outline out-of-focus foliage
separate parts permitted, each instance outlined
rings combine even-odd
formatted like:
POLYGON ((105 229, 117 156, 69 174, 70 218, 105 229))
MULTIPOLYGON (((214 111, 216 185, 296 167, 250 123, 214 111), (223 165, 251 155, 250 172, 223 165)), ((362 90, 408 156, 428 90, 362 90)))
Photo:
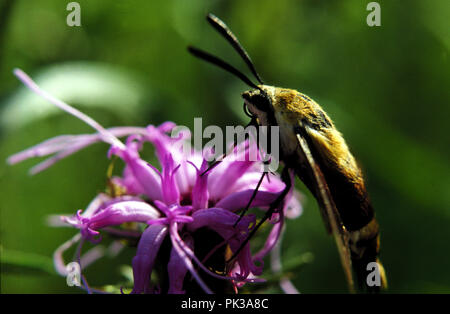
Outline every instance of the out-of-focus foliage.
MULTIPOLYGON (((228 74, 191 57, 186 51, 187 44, 194 44, 219 55, 249 73, 237 55, 204 20, 206 12, 213 12, 227 22, 251 55, 261 75, 270 84, 298 89, 314 98, 331 116, 365 171, 369 190, 381 227, 382 259, 386 268, 391 292, 450 292, 450 234, 449 103, 450 2, 446 0, 380 1, 382 27, 367 27, 367 1, 263 0, 241 1, 160 0, 94 1, 80 0, 82 27, 67 27, 67 1, 6 1, 0 2, 0 189, 1 292, 77 292, 67 286, 65 279, 52 274, 48 267, 48 260, 57 246, 74 234, 74 230, 49 228, 44 222, 48 214, 70 213, 85 206, 96 193, 104 188, 107 168, 106 145, 99 144, 77 154, 34 177, 29 177, 26 170, 37 161, 28 161, 13 167, 5 165, 7 156, 49 137, 61 134, 91 132, 89 128, 70 116, 53 111, 49 115, 43 102, 26 92, 12 74, 13 67, 21 67, 50 92, 82 109, 105 126, 157 124, 167 119, 192 128, 194 117, 202 117, 204 124, 228 125, 245 124, 240 95, 247 87, 228 74)), ((326 235, 315 201, 302 184, 297 183, 306 196, 304 214, 299 220, 289 222, 282 251, 284 264, 294 265, 299 256, 312 253, 315 260, 287 269, 301 292, 345 292, 346 286, 332 238, 326 235)), ((122 265, 129 265, 134 251, 129 249, 118 257, 107 257, 86 269, 88 278, 100 286, 127 281, 122 265)), ((280 292, 272 288, 263 291, 280 292)))

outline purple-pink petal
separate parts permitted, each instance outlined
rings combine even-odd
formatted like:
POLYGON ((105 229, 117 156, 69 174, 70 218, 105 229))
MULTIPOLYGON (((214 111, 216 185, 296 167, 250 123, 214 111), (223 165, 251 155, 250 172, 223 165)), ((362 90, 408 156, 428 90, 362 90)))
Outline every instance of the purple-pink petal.
POLYGON ((175 222, 170 225, 170 236, 173 247, 176 252, 179 256, 179 257, 184 263, 186 267, 189 271, 193 277, 204 291, 208 294, 212 294, 212 292, 208 286, 204 282, 195 269, 194 269, 191 258, 195 258, 194 254, 190 247, 181 239, 178 233, 178 226, 176 222, 175 222))
POLYGON ((271 251, 278 242, 280 238, 284 224, 283 213, 281 210, 280 214, 280 218, 279 222, 275 223, 270 232, 263 247, 259 252, 254 255, 254 259, 261 260, 271 251))
MULTIPOLYGON (((223 239, 227 240, 230 247, 233 252, 236 252, 240 247, 247 235, 246 233, 249 229, 249 225, 255 222, 255 217, 250 215, 244 216, 239 223, 235 227, 234 225, 239 216, 229 211, 219 208, 209 208, 207 209, 199 210, 193 213, 194 221, 188 225, 188 229, 195 230, 202 227, 207 227, 217 232, 223 239)), ((262 266, 257 266, 254 264, 251 256, 249 243, 247 243, 238 255, 237 260, 240 266, 241 273, 237 274, 240 279, 245 279, 248 274, 253 273, 259 275, 262 270, 262 266)))
MULTIPOLYGON (((253 171, 248 171, 240 176, 234 185, 230 193, 236 192, 244 190, 251 188, 255 188, 260 180, 263 173, 260 171, 255 171, 251 170, 253 171)), ((274 174, 268 173, 265 177, 262 182, 259 190, 274 192, 280 192, 285 188, 285 183, 281 181, 279 177, 272 175, 274 174)))
MULTIPOLYGON (((135 256, 132 261, 134 281, 133 293, 161 292, 158 287, 150 287, 151 273, 161 245, 166 235, 170 236, 172 249, 167 267, 169 278, 169 293, 183 293, 183 282, 188 270, 206 293, 213 293, 200 276, 206 275, 221 279, 232 280, 237 288, 248 282, 254 282, 262 280, 254 277, 261 274, 263 265, 262 258, 275 249, 280 242, 285 217, 292 218, 301 214, 301 205, 292 187, 280 209, 273 215, 278 219, 270 219, 273 227, 264 245, 257 254, 252 256, 249 241, 236 257, 234 267, 224 276, 211 272, 195 255, 193 249, 193 234, 200 228, 207 227, 223 237, 222 245, 227 244, 233 253, 240 249, 256 222, 255 215, 245 215, 235 227, 238 216, 235 212, 246 207, 262 175, 262 156, 255 142, 247 140, 235 147, 216 167, 201 175, 208 167, 207 157, 213 153, 209 148, 199 153, 186 144, 191 132, 182 131, 176 139, 168 135, 177 126, 169 121, 158 126, 113 128, 106 129, 90 117, 40 89, 26 74, 16 69, 15 74, 27 87, 53 104, 81 120, 95 129, 97 133, 59 136, 48 140, 10 157, 8 163, 16 163, 32 157, 51 156, 30 170, 33 174, 42 171, 62 159, 98 141, 102 141, 111 145, 108 156, 117 155, 124 161, 125 167, 121 177, 114 177, 111 182, 121 188, 121 195, 125 190, 125 195, 116 198, 100 192, 83 213, 80 209, 75 216, 62 217, 63 221, 81 230, 79 234, 67 242, 55 252, 55 265, 59 273, 65 274, 62 252, 81 239, 76 253, 77 259, 85 264, 102 256, 102 246, 97 246, 81 259, 82 243, 87 239, 92 242, 99 241, 100 230, 119 236, 131 231, 110 227, 129 222, 148 223, 148 228, 141 234, 137 230, 132 236, 141 236, 135 256), (160 163, 160 170, 141 159, 139 153, 145 141, 153 144, 160 163), (128 135, 125 145, 117 138, 128 135)), ((285 186, 277 175, 267 174, 250 206, 265 209, 276 199, 285 186)), ((286 291, 295 291, 284 277, 281 284, 286 291)), ((87 289, 91 291, 84 277, 83 282, 87 289)))
POLYGON ((180 193, 177 185, 175 179, 174 175, 179 168, 179 165, 177 166, 174 165, 174 161, 171 154, 166 154, 164 161, 162 175, 161 177, 162 191, 164 202, 169 205, 178 204, 180 200, 180 193))
MULTIPOLYGON (((242 209, 246 207, 251 198, 254 193, 254 189, 249 189, 251 190, 247 190, 230 194, 215 204, 216 207, 223 208, 233 212, 242 209)), ((251 207, 267 207, 276 200, 279 193, 276 193, 264 191, 257 191, 257 192, 251 204, 251 207)))
POLYGON ((160 216, 159 212, 153 207, 147 203, 139 201, 125 201, 123 202, 116 203, 102 210, 93 216, 89 218, 89 228, 96 230, 108 226, 114 225, 118 225, 127 222, 145 222, 151 219, 155 219, 160 216))
POLYGON ((98 242, 93 238, 100 233, 97 230, 108 226, 117 225, 127 222, 141 222, 145 223, 149 220, 158 218, 160 214, 157 210, 147 203, 140 201, 121 201, 123 202, 118 202, 98 211, 89 216, 80 214, 81 210, 77 212, 76 217, 62 217, 66 222, 81 230, 82 235, 93 242, 98 242))
POLYGON ((123 143, 118 140, 115 136, 105 129, 97 122, 90 117, 71 106, 58 99, 40 88, 26 73, 19 69, 14 69, 14 74, 23 82, 25 86, 51 103, 56 106, 81 120, 96 130, 101 136, 104 141, 111 144, 120 147, 124 147, 123 143))
MULTIPOLYGON (((174 248, 172 248, 168 265, 167 269, 169 278, 169 285, 168 294, 184 294, 183 285, 185 277, 188 271, 188 269, 183 259, 182 259, 174 248)), ((192 250, 194 245, 192 237, 185 237, 184 241, 188 247, 192 250)))
POLYGON ((145 194, 149 199, 154 200, 161 200, 162 198, 161 178, 159 174, 143 160, 140 158, 138 153, 135 147, 128 145, 126 149, 119 149, 114 147, 110 150, 112 154, 116 154, 124 160, 127 165, 130 169, 132 174, 142 188, 145 194))
POLYGON ((147 293, 151 291, 149 286, 151 273, 154 265, 154 263, 160 247, 164 239, 168 232, 168 228, 166 226, 158 225, 150 225, 143 233, 139 242, 136 255, 132 261, 134 283, 134 287, 132 291, 133 294, 147 293))
MULTIPOLYGON (((208 189, 208 173, 203 174, 207 170, 208 166, 208 161, 204 160, 200 169, 196 169, 197 173, 197 177, 196 182, 191 194, 192 204, 194 210, 206 208, 208 207, 209 194, 208 189)), ((195 165, 192 166, 195 167, 195 165)))
POLYGON ((228 164, 225 171, 219 176, 215 173, 217 168, 212 170, 212 174, 210 176, 209 192, 211 200, 218 200, 222 198, 227 195, 229 191, 233 189, 234 185, 241 176, 252 166, 254 162, 248 161, 235 161, 228 164))

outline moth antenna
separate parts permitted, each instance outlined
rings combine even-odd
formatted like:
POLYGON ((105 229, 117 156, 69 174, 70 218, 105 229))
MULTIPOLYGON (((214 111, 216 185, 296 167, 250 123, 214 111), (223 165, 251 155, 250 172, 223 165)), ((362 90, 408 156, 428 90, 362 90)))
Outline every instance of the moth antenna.
MULTIPOLYGON (((210 171, 214 168, 220 163, 236 148, 238 143, 236 139, 234 139, 233 147, 228 151, 225 152, 221 157, 217 159, 204 171, 199 175, 202 176, 210 171)), ((256 118, 254 117, 252 117, 251 121, 247 124, 245 128, 246 128, 251 125, 255 125, 257 126, 256 118)))
POLYGON ((217 57, 214 56, 204 51, 188 45, 188 51, 193 55, 198 58, 215 65, 234 75, 240 79, 245 83, 251 87, 256 89, 260 89, 256 84, 251 81, 248 77, 231 65, 217 57))
POLYGON ((249 55, 240 43, 236 36, 233 33, 225 23, 216 16, 210 13, 207 16, 207 20, 213 28, 217 30, 232 46, 238 53, 245 62, 257 80, 260 84, 264 84, 263 81, 257 72, 253 63, 249 55))
POLYGON ((237 144, 238 144, 236 140, 235 139, 233 146, 230 150, 231 151, 227 151, 220 156, 219 158, 215 159, 213 163, 204 171, 200 174, 201 177, 213 169, 219 164, 236 148, 237 144))
MULTIPOLYGON (((221 160, 217 160, 215 161, 204 171, 200 174, 200 178, 201 177, 213 169, 220 163, 223 161, 221 160)), ((220 157, 223 159, 225 154, 220 157)))

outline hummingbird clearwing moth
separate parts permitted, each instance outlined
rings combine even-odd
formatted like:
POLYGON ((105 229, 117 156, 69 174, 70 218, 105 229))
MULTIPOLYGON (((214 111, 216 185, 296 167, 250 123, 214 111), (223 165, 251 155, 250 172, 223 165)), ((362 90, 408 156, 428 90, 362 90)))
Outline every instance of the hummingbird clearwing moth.
POLYGON ((293 89, 281 88, 264 84, 248 54, 225 23, 210 13, 206 19, 232 46, 246 63, 259 84, 255 84, 245 75, 234 67, 217 57, 193 47, 187 47, 193 55, 217 66, 236 76, 253 89, 242 94, 246 114, 252 118, 250 124, 264 126, 279 126, 280 136, 280 160, 285 166, 282 175, 286 187, 248 237, 249 239, 264 221, 269 218, 280 204, 292 185, 289 171, 293 171, 312 193, 318 202, 326 229, 334 236, 350 292, 354 291, 353 271, 360 291, 375 292, 387 286, 384 269, 378 258, 379 252, 379 227, 365 185, 361 171, 342 136, 324 110, 311 98, 293 89), (378 267, 379 285, 368 285, 368 264, 375 262, 378 267))

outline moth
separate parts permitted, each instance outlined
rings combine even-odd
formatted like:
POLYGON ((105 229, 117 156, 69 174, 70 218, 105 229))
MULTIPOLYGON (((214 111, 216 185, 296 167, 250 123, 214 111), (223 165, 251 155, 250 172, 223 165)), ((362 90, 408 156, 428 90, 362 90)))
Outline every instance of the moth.
POLYGON ((227 40, 243 59, 259 84, 253 83, 247 76, 226 62, 202 50, 189 46, 187 50, 195 56, 219 67, 236 76, 252 88, 241 95, 244 101, 244 110, 251 119, 250 124, 265 126, 279 126, 280 138, 280 160, 285 166, 281 176, 286 186, 264 217, 252 231, 254 233, 265 220, 270 217, 283 200, 292 184, 289 172, 293 171, 311 192, 317 201, 327 230, 334 237, 350 291, 354 291, 354 274, 360 291, 377 291, 387 285, 384 269, 378 257, 380 245, 379 226, 365 186, 362 172, 350 151, 343 137, 322 107, 309 97, 295 90, 266 85, 257 72, 250 57, 226 24, 214 15, 209 14, 206 21, 227 40), (379 278, 380 285, 368 286, 367 279, 370 263, 375 263, 379 278))

